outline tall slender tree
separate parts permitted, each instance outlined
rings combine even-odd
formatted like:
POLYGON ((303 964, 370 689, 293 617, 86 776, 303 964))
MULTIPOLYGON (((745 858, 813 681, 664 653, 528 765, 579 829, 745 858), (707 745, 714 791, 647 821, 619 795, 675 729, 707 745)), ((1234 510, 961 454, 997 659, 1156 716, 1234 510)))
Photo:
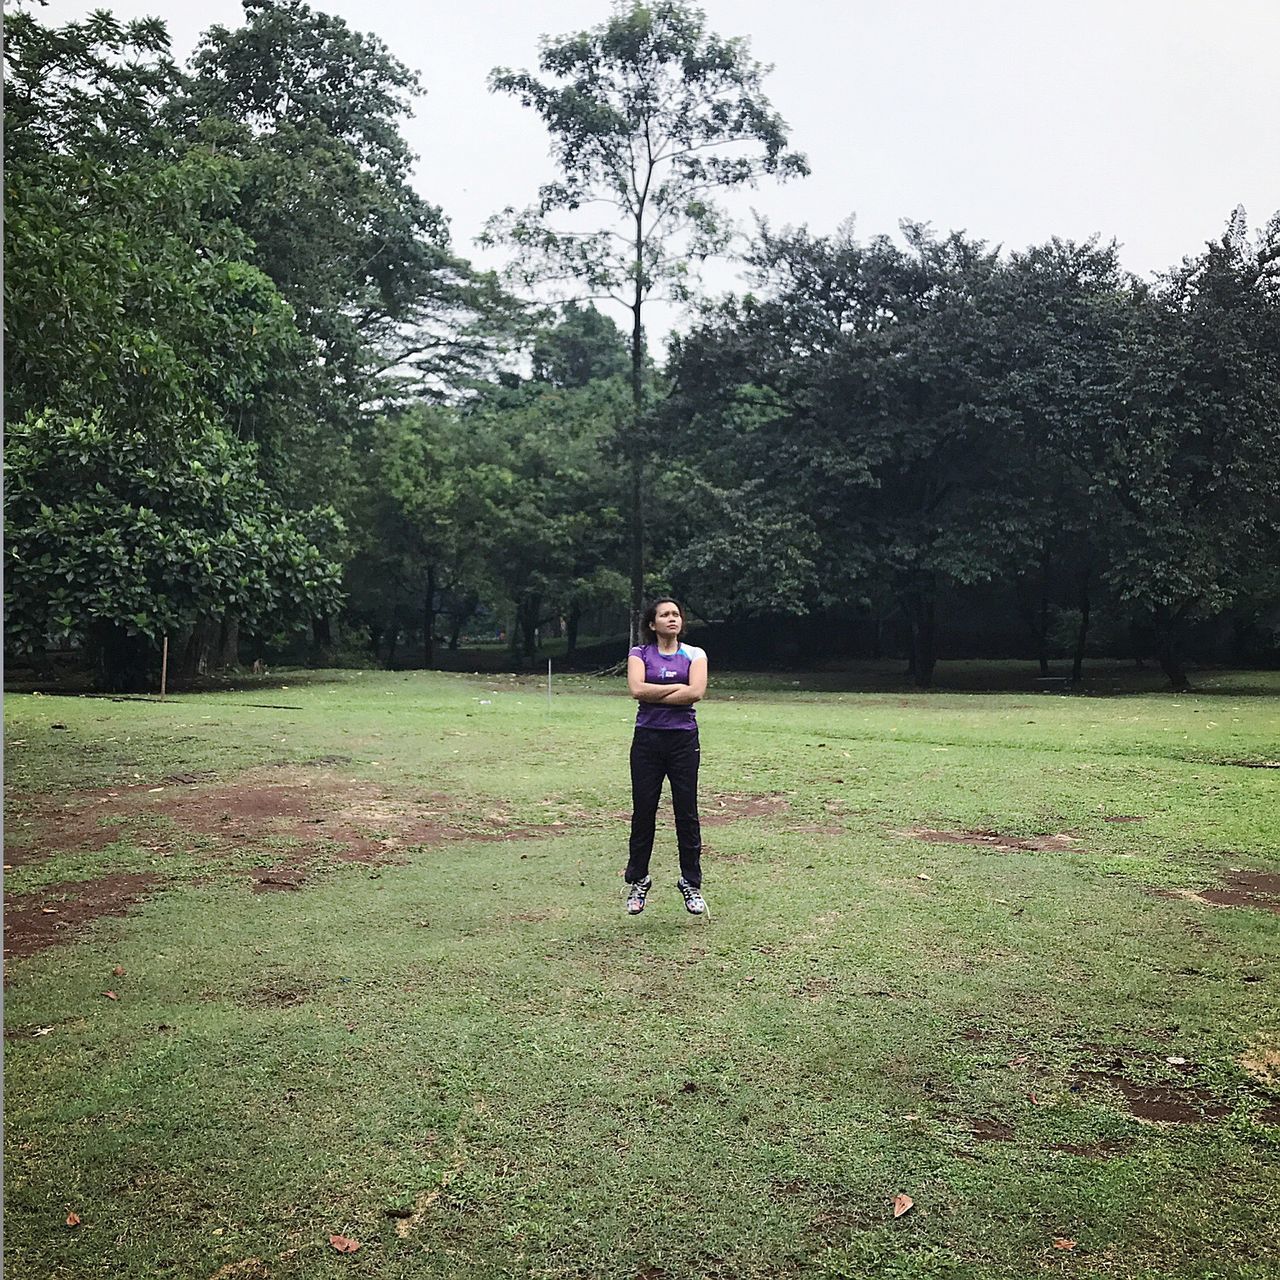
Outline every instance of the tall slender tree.
POLYGON ((520 212, 510 207, 490 221, 487 239, 515 246, 514 272, 529 284, 554 284, 590 296, 611 298, 631 311, 631 422, 627 450, 630 466, 629 523, 632 637, 638 637, 645 565, 644 496, 645 456, 641 427, 647 396, 644 333, 645 304, 656 295, 687 298, 695 264, 728 248, 733 229, 714 199, 716 192, 755 183, 764 175, 783 179, 808 173, 805 157, 788 150, 788 130, 761 89, 768 68, 753 60, 743 39, 725 39, 708 30, 701 10, 670 0, 651 4, 619 0, 609 21, 591 29, 543 41, 539 62, 542 79, 526 71, 494 70, 491 89, 511 94, 540 115, 549 133, 560 178, 540 188, 538 202, 520 212))

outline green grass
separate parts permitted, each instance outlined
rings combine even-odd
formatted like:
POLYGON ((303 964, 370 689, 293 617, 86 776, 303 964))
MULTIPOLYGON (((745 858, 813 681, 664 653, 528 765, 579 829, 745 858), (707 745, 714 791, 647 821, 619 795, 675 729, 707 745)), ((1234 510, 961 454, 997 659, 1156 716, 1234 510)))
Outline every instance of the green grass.
POLYGON ((405 866, 330 865, 301 893, 251 894, 245 873, 261 850, 210 866, 203 843, 166 822, 120 827, 102 852, 57 851, 8 874, 10 894, 121 870, 160 872, 164 888, 125 919, 102 919, 75 944, 10 964, 6 1004, 6 1263, 13 1277, 687 1277, 940 1277, 988 1280, 1046 1276, 1262 1280, 1280 1273, 1280 1133, 1261 1113, 1280 1099, 1239 1065, 1246 1049, 1280 1046, 1276 916, 1150 895, 1149 887, 1202 888, 1233 867, 1280 870, 1277 772, 1226 762, 1276 760, 1280 741, 1280 677, 1217 672, 1191 694, 851 693, 847 676, 715 679, 702 719, 704 815, 724 796, 783 796, 777 815, 706 827, 707 922, 679 910, 672 832, 660 826, 654 895, 638 920, 621 912, 630 706, 617 680, 558 678, 552 706, 536 679, 338 671, 286 674, 241 690, 154 702, 27 696, 7 698, 8 832, 16 850, 50 837, 21 823, 60 795, 200 773, 226 784, 253 767, 328 759, 327 773, 409 797, 448 794, 456 816, 556 828, 557 838, 455 843, 412 851, 405 866), (1196 1085, 1226 1111, 1217 1122, 1165 1126, 1135 1119, 1114 1088, 1079 1076, 1121 1059, 1131 1081, 1196 1085), (1069 849, 1043 852, 920 842, 903 833, 917 827, 1075 837, 1069 849), (336 1255, 331 1232, 361 1240, 358 1254, 336 1255), (891 1201, 903 1191, 916 1207, 894 1222, 891 1201))

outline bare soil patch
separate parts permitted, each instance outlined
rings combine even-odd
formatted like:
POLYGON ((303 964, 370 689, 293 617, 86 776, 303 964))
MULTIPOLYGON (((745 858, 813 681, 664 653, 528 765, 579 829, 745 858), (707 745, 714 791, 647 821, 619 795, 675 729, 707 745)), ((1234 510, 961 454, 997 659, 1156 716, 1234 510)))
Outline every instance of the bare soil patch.
POLYGON ((1280 1086, 1280 1049, 1268 1046, 1256 1046, 1242 1055, 1239 1060, 1240 1064, 1255 1080, 1272 1087, 1280 1086))
POLYGON ((969 1133, 976 1139, 980 1141, 1012 1141, 1014 1137, 1013 1129, 1005 1123, 989 1118, 980 1118, 970 1122, 969 1133))
POLYGON ((755 795, 732 793, 722 793, 711 797, 709 801, 704 801, 700 818, 702 825, 717 825, 738 820, 774 816, 787 810, 789 806, 787 798, 781 794, 755 795))
POLYGON ((1130 1113, 1138 1119, 1171 1123, 1199 1123, 1223 1119, 1231 1109, 1219 1101, 1205 1088, 1174 1083, 1147 1083, 1133 1081, 1118 1071, 1097 1069, 1078 1072, 1074 1079, 1079 1084, 1091 1083, 1109 1086, 1119 1091, 1130 1113))
MULTIPOLYGON (((212 861, 251 849, 262 861, 249 873, 254 893, 297 890, 308 884, 308 874, 322 859, 380 865, 404 862, 404 850, 453 842, 526 839, 563 833, 567 828, 518 826, 500 811, 463 815, 449 797, 437 793, 397 795, 380 784, 316 771, 319 760, 303 766, 267 766, 249 771, 232 783, 214 783, 202 774, 175 774, 162 783, 145 783, 57 795, 11 797, 8 829, 18 839, 6 852, 6 867, 30 864, 59 853, 100 851, 120 839, 162 852, 179 845, 212 861)), ((58 884, 12 900, 6 912, 6 957, 26 957, 70 938, 79 926, 106 915, 120 915, 164 879, 159 875, 118 873, 83 881, 58 884)), ((325 757, 323 763, 342 763, 341 757, 325 757)))
POLYGON ((4 956, 8 959, 25 958, 69 940, 86 924, 103 917, 124 916, 135 903, 144 898, 161 877, 148 873, 122 874, 82 881, 54 884, 6 903, 4 926, 4 956))
MULTIPOLYGON (((1210 1089, 1195 1082, 1199 1069, 1195 1063, 1172 1059, 1162 1061, 1148 1052, 1105 1049, 1105 1060, 1079 1069, 1071 1077, 1072 1091, 1093 1087, 1105 1087, 1118 1091, 1129 1113, 1141 1120, 1178 1124, 1190 1124, 1222 1121, 1233 1108, 1210 1089), (1134 1078, 1150 1074, 1153 1066, 1162 1074, 1172 1068, 1180 1078, 1157 1080, 1134 1078)), ((1280 1108, 1272 1091, 1266 1087, 1250 1090, 1251 1098, 1261 1106, 1260 1118, 1264 1124, 1280 1124, 1280 1108)), ((1271 1082, 1256 1076, 1265 1086, 1271 1082)))
POLYGON ((1280 915, 1280 874, 1255 871, 1234 871, 1227 873, 1223 884, 1198 890, 1149 887, 1146 891, 1151 896, 1166 900, 1185 901, 1227 907, 1261 909, 1280 915))
POLYGON ((1062 833, 1042 837, 1020 838, 988 830, 955 831, 925 828, 912 828, 900 833, 924 842, 971 844, 1008 851, 1016 850, 1033 851, 1059 851, 1075 847, 1078 841, 1072 836, 1062 833))
POLYGON ((1217 905, 1261 908, 1280 915, 1280 874, 1248 871, 1228 872, 1224 886, 1207 888, 1199 891, 1198 896, 1202 901, 1217 905))
POLYGON ((555 834, 562 828, 516 826, 501 812, 462 816, 447 795, 398 796, 377 783, 314 772, 315 761, 303 766, 268 766, 248 772, 231 784, 210 784, 184 774, 181 782, 86 791, 66 796, 23 797, 17 800, 16 834, 35 836, 30 844, 17 846, 5 857, 10 865, 23 865, 57 852, 100 850, 113 841, 133 837, 139 828, 151 825, 150 840, 158 818, 185 835, 214 838, 213 857, 221 844, 238 850, 282 838, 298 842, 301 848, 347 861, 395 861, 400 848, 464 840, 508 840, 555 834))

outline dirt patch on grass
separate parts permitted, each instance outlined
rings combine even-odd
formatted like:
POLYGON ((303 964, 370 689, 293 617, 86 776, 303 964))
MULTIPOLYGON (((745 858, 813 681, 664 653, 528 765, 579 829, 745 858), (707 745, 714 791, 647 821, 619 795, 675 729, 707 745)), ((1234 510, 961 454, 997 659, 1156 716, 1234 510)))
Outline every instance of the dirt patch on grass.
POLYGON ((1223 1119, 1231 1109, 1218 1100, 1207 1088, 1175 1083, 1151 1083, 1134 1081, 1117 1071, 1096 1069, 1077 1072, 1073 1083, 1109 1086, 1120 1093, 1129 1112, 1138 1119, 1171 1123, 1200 1123, 1223 1119))
MULTIPOLYGON (((1090 1088, 1108 1089, 1118 1092, 1130 1114, 1141 1120, 1177 1124, 1218 1122, 1230 1115, 1234 1104, 1196 1081, 1200 1070, 1197 1064, 1178 1057, 1160 1057, 1147 1052, 1086 1045, 1081 1048, 1097 1050, 1100 1058, 1074 1072, 1070 1078, 1070 1089, 1077 1093, 1090 1088), (1167 1076, 1171 1070, 1175 1073, 1172 1079, 1167 1076)), ((1280 1124, 1280 1106, 1270 1088, 1245 1087, 1243 1096, 1259 1107, 1258 1118, 1265 1124, 1280 1124)), ((1262 1077, 1255 1076, 1264 1086, 1273 1083, 1262 1077)))
POLYGON ((24 797, 17 804, 21 814, 12 825, 21 841, 5 856, 9 866, 23 865, 57 852, 97 851, 118 840, 154 844, 157 826, 188 837, 201 837, 211 857, 284 839, 317 856, 324 853, 341 861, 394 862, 405 847, 438 845, 447 842, 521 839, 561 833, 563 827, 517 826, 503 812, 465 813, 445 795, 397 795, 378 783, 315 772, 316 761, 303 766, 268 766, 247 772, 232 784, 212 784, 184 775, 182 782, 87 791, 62 797, 24 797))
POLYGON ((1280 1049, 1267 1046, 1256 1046, 1240 1056, 1239 1062, 1245 1071, 1257 1081, 1273 1087, 1280 1086, 1280 1049))
POLYGON ((980 1141, 988 1142, 995 1141, 1012 1141, 1014 1137, 1014 1132, 1011 1126, 999 1121, 989 1118, 980 1118, 970 1122, 968 1130, 971 1136, 980 1141))
POLYGON ((270 980, 245 992, 241 999, 241 1003, 255 1008, 278 1008, 295 1006, 304 1003, 314 996, 319 988, 317 983, 282 978, 275 980, 270 980))
POLYGON ((1203 901, 1216 905, 1261 908, 1280 915, 1280 874, 1252 871, 1237 871, 1228 873, 1224 885, 1200 890, 1197 896, 1203 901))
MULTIPOLYGON (((448 797, 437 793, 397 794, 376 782, 341 777, 317 766, 342 763, 342 757, 325 757, 302 766, 269 765, 245 773, 233 783, 219 783, 197 774, 171 775, 166 782, 12 798, 8 829, 17 838, 5 854, 7 868, 30 864, 59 853, 99 852, 119 840, 166 855, 180 849, 212 862, 255 853, 260 863, 248 873, 255 893, 303 889, 319 864, 336 861, 380 865, 404 863, 406 849, 452 842, 518 840, 565 833, 567 826, 518 826, 503 811, 465 812, 448 797)), ((120 915, 164 878, 153 874, 114 874, 56 885, 14 900, 6 915, 6 956, 24 958, 72 937, 77 926, 105 915, 120 915)))
POLYGON ((296 890, 301 889, 308 882, 304 870, 283 866, 254 868, 250 874, 253 881, 253 889, 254 893, 296 890))
POLYGON ((124 916, 133 905, 146 896, 160 877, 149 873, 123 873, 83 881, 58 883, 6 902, 4 917, 4 956, 8 959, 25 958, 72 939, 83 927, 100 918, 124 916))
POLYGON ((732 793, 721 793, 703 802, 700 818, 703 825, 716 825, 739 820, 774 816, 787 810, 789 806, 787 797, 777 794, 755 795, 732 793))
POLYGON ((1023 838, 1011 836, 988 830, 957 831, 927 828, 912 828, 899 833, 924 842, 971 844, 1008 851, 1018 850, 1031 851, 1059 851, 1075 847, 1078 843, 1075 838, 1063 833, 1040 837, 1023 838))
POLYGON ((1151 896, 1165 900, 1184 901, 1217 906, 1260 909, 1280 915, 1280 874, 1255 871, 1232 871, 1225 876, 1224 883, 1198 890, 1150 887, 1145 891, 1151 896))

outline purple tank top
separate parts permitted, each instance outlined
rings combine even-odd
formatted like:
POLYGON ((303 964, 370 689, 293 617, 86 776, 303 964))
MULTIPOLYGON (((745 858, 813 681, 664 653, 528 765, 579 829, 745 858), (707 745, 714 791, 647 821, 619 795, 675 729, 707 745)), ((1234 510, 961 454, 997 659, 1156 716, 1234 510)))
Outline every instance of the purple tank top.
MULTIPOLYGON (((645 662, 645 683, 688 685, 690 667, 693 660, 706 657, 705 652, 699 648, 682 643, 673 654, 662 654, 655 643, 630 648, 629 657, 639 657, 645 662)), ((675 730, 692 730, 697 727, 694 705, 665 707, 661 704, 639 702, 635 726, 641 728, 675 730)))

